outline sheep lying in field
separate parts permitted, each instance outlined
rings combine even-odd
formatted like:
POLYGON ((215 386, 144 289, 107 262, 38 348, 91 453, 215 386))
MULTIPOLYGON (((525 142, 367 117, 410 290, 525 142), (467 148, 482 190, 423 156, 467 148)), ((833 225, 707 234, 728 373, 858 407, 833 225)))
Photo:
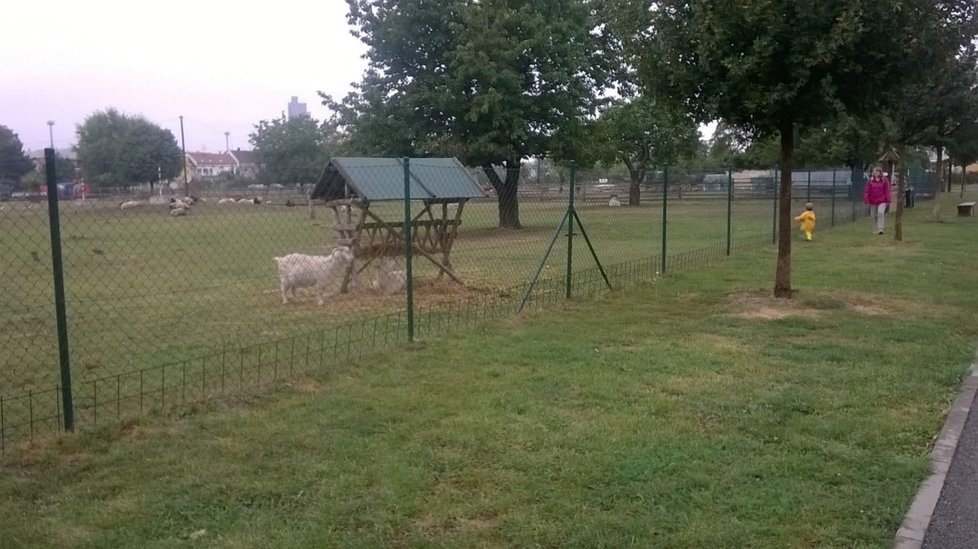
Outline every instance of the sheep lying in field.
POLYGON ((119 205, 120 209, 124 210, 134 208, 142 204, 142 202, 137 200, 131 200, 123 202, 119 205))
POLYGON ((179 199, 171 198, 169 202, 168 206, 170 210, 181 209, 190 209, 192 202, 189 198, 185 199, 179 199))
POLYGON ((617 196, 614 195, 613 194, 609 200, 609 207, 620 207, 621 203, 617 196))
POLYGON ((185 208, 174 208, 170 210, 169 215, 173 217, 181 216, 185 216, 189 213, 189 209, 185 208))
POLYGON ((262 202, 261 198, 257 197, 253 197, 255 198, 244 198, 237 201, 237 204, 261 204, 262 202))
POLYGON ((237 201, 233 198, 221 198, 217 203, 221 205, 226 204, 233 204, 237 201))
POLYGON ((393 258, 387 257, 382 257, 377 268, 377 278, 373 284, 374 288, 386 294, 394 294, 406 289, 406 274, 404 270, 399 269, 393 258))
POLYGON ((339 246, 326 256, 319 256, 300 254, 291 254, 281 257, 273 258, 277 265, 280 279, 280 287, 283 305, 288 303, 287 292, 291 291, 293 299, 296 299, 296 288, 314 287, 320 307, 324 304, 324 293, 331 281, 337 280, 342 276, 345 269, 354 259, 351 249, 346 246, 339 246))

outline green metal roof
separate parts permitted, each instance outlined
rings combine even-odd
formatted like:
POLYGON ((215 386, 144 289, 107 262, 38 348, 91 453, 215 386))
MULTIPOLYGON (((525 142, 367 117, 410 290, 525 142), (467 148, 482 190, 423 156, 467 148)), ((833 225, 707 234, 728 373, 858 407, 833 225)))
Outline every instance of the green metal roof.
MULTIPOLYGON (((404 177, 403 158, 338 157, 331 159, 318 181, 312 195, 313 199, 333 200, 355 196, 368 201, 404 200, 404 177)), ((451 201, 459 199, 484 197, 483 190, 456 158, 410 158, 409 162, 411 200, 438 200, 451 201)))

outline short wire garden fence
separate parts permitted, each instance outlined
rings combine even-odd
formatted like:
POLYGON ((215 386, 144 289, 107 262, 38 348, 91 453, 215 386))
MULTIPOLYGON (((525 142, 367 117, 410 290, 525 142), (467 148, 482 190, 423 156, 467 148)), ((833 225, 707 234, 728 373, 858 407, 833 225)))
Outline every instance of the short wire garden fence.
MULTIPOLYGON (((770 246, 776 239, 777 171, 691 173, 673 169, 652 170, 634 184, 627 173, 566 169, 557 174, 463 171, 478 193, 462 198, 441 192, 459 179, 459 166, 429 166, 421 178, 425 160, 392 159, 384 166, 360 166, 360 189, 344 181, 341 196, 310 199, 310 188, 289 187, 258 196, 246 189, 204 193, 188 208, 173 207, 183 196, 183 187, 77 197, 58 192, 0 204, 0 452, 67 429, 92 429, 152 412, 164 412, 329 371, 409 339, 430 340, 487 324, 521 310, 644 282, 716 261, 735 253, 770 246), (313 286, 283 293, 278 259, 294 253, 329 259, 341 244, 350 247, 352 260, 336 259, 328 272, 310 275, 325 286, 324 305, 319 306, 313 286), (364 192, 363 181, 383 182, 385 191, 364 192), (500 220, 519 223, 500 229, 500 220)), ((795 171, 792 210, 800 213, 805 202, 814 202, 820 230, 865 217, 860 184, 848 169, 795 171)), ((294 269, 308 271, 314 263, 298 262, 294 269)))

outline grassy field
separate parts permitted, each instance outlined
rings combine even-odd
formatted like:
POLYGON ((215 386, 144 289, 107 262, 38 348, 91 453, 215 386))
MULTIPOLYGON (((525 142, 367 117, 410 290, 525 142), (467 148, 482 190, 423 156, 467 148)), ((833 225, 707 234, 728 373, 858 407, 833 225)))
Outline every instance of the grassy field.
MULTIPOLYGON (((117 374, 192 359, 254 342, 273 341, 384 313, 404 311, 404 296, 383 297, 365 289, 331 299, 325 308, 317 308, 309 292, 300 303, 283 306, 279 301, 277 275, 271 257, 292 252, 325 253, 332 247, 331 221, 323 210, 312 222, 304 208, 201 205, 187 218, 169 218, 162 206, 122 211, 107 202, 76 202, 63 203, 61 217, 73 375, 80 384, 117 374)), ((0 396, 51 389, 58 381, 58 369, 46 208, 10 204, 0 214, 0 349, 0 396)), ((565 208, 561 203, 524 203, 521 208, 523 231, 498 231, 494 203, 469 204, 452 258, 465 286, 429 283, 436 271, 422 258, 415 263, 420 285, 416 298, 422 308, 500 296, 528 283, 565 208)), ((582 206, 580 213, 602 261, 610 265, 650 258, 661 251, 661 206, 651 203, 641 209, 582 206)), ((667 246, 669 255, 726 242, 725 202, 672 201, 667 246)), ((769 234, 771 205, 766 201, 738 201, 733 207, 734 238, 769 234)), ((561 278, 566 255, 565 238, 560 238, 543 276, 561 278)), ((593 263, 580 237, 575 250, 575 269, 593 268, 593 263)), ((380 203, 373 208, 384 218, 398 219, 400 204, 380 203)))
POLYGON ((925 471, 930 444, 978 342, 978 280, 972 252, 978 224, 964 217, 931 224, 924 209, 911 212, 905 243, 869 234, 869 221, 817 234, 814 244, 797 243, 792 257, 796 298, 788 302, 769 299, 775 250, 742 253, 716 266, 687 271, 651 285, 516 318, 472 332, 382 353, 298 379, 268 394, 202 407, 207 413, 144 418, 91 433, 23 446, 4 460, 0 478, 0 540, 11 546, 163 546, 264 547, 324 546, 887 547, 925 471))

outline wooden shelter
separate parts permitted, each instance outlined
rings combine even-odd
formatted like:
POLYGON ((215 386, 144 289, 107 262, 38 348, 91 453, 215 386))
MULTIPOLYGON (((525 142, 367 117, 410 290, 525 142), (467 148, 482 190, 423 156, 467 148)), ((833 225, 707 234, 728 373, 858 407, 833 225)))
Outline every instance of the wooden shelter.
MULTIPOLYGON (((405 202, 405 172, 402 158, 341 157, 332 159, 321 175, 311 195, 314 200, 323 199, 335 215, 336 244, 350 246, 355 259, 345 274, 340 291, 347 292, 355 266, 359 274, 375 260, 383 257, 403 257, 405 253, 404 219, 384 219, 370 208, 376 202, 405 202)), ((439 278, 446 275, 456 282, 460 280, 452 265, 450 257, 460 224, 464 206, 469 199, 484 197, 482 189, 456 158, 419 158, 409 160, 408 182, 411 202, 418 201, 423 205, 420 212, 414 213, 411 220, 413 253, 424 257, 439 269, 439 278)))

